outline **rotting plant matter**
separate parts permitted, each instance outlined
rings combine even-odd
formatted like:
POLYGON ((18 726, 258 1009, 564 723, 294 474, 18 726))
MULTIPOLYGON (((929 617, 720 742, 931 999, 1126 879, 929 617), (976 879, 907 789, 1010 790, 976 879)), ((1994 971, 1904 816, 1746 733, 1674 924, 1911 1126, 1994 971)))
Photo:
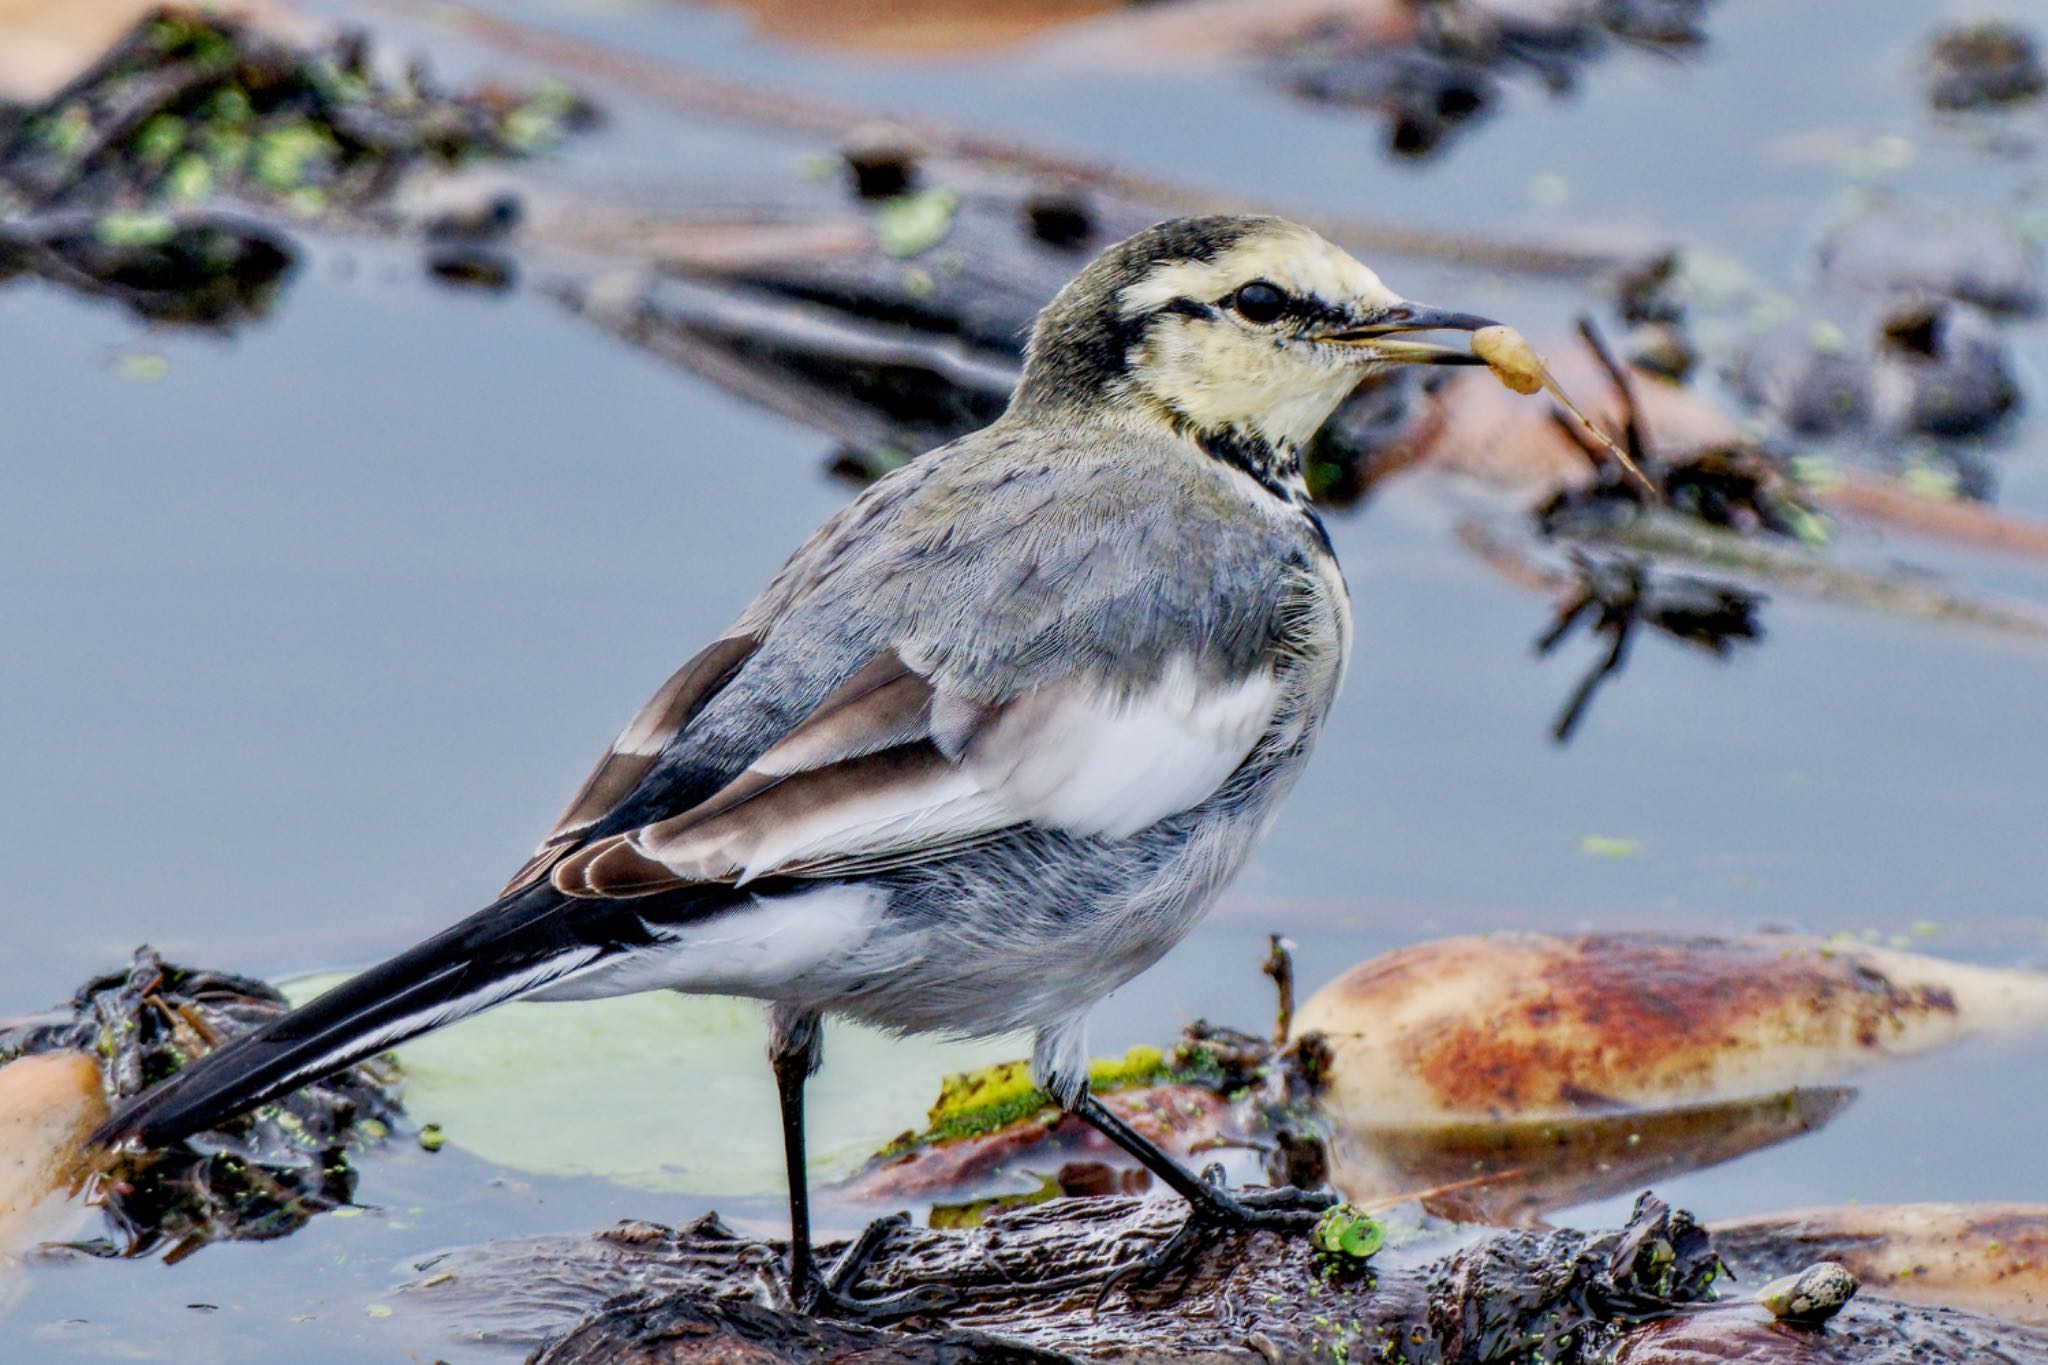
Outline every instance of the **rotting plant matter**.
MULTIPOLYGON (((388 1060, 375 1058, 207 1132, 161 1149, 129 1155, 98 1171, 93 1190, 117 1240, 101 1238, 83 1245, 98 1254, 145 1254, 162 1248, 173 1261, 212 1241, 264 1239, 290 1234, 315 1214, 349 1203, 356 1179, 348 1155, 380 1142, 400 1119, 398 1069, 388 1060)), ((278 990, 256 979, 168 964, 151 948, 142 947, 127 967, 86 982, 67 1005, 16 1023, 0 1034, 0 1064, 25 1056, 69 1050, 95 1057, 110 1099, 130 1097, 168 1077, 222 1041, 286 1012, 287 1002, 278 990)))
POLYGON ((298 255, 287 232, 273 220, 371 216, 415 167, 524 155, 548 146, 592 117, 590 107, 557 82, 518 92, 489 86, 462 96, 441 92, 417 65, 395 80, 378 75, 360 34, 302 49, 248 21, 193 8, 169 7, 142 20, 88 69, 34 107, 0 106, 0 281, 23 272, 114 301, 153 321, 226 325, 262 314, 298 255))

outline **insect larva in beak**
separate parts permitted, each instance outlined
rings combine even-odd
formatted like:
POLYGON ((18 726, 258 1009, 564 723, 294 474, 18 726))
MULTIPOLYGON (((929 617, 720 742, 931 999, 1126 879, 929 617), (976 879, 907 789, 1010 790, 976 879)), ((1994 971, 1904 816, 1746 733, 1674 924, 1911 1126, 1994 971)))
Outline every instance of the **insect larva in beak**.
POLYGON ((1473 332, 1470 342, 1471 351, 1481 359, 1505 386, 1520 394, 1533 394, 1544 386, 1545 372, 1540 358, 1522 335, 1512 327, 1496 325, 1473 332))
POLYGON ((1472 333, 1470 349, 1506 387, 1524 396, 1545 389, 1616 461, 1626 475, 1656 502, 1659 496, 1657 488, 1626 451, 1586 416, 1549 374, 1540 357, 1518 331, 1505 325, 1495 325, 1472 333))

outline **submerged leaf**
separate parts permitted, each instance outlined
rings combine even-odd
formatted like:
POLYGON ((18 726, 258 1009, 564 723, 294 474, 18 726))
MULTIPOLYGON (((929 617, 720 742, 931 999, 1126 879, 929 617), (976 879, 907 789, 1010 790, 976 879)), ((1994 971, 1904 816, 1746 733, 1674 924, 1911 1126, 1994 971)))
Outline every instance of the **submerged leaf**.
POLYGON ((899 258, 916 256, 943 241, 951 230, 959 195, 951 189, 941 187, 899 195, 886 201, 877 210, 875 223, 878 242, 884 251, 899 258))
MULTIPOLYGON (((536 1173, 595 1176, 638 1187, 721 1196, 780 1193, 785 1186, 778 1121, 762 1008, 751 1001, 652 992, 590 1002, 514 1003, 404 1045, 397 1054, 407 1078, 407 1109, 452 1144, 501 1165, 536 1173)), ((938 1077, 1015 1055, 1023 1044, 1013 1038, 967 1044, 894 1036, 838 1022, 827 1029, 827 1064, 806 1091, 812 1176, 820 1184, 855 1171, 869 1152, 904 1130, 921 1126, 938 1077)), ((287 984, 292 999, 305 1000, 343 977, 330 976, 287 984)))

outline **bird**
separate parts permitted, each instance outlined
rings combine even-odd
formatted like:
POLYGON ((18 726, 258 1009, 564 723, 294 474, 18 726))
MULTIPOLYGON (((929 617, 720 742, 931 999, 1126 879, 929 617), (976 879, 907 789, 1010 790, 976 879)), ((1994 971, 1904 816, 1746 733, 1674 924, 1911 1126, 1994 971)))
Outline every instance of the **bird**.
POLYGON ((1305 1226, 1329 1192, 1227 1188, 1184 1167, 1090 1095, 1086 1022, 1092 1005, 1159 959, 1197 922, 1248 858, 1302 770, 1339 692, 1353 637, 1348 588, 1303 478, 1304 449, 1337 406, 1370 372, 1397 364, 1478 364, 1468 351, 1406 337, 1493 327, 1488 319, 1412 303, 1312 229, 1274 216, 1172 218, 1105 249, 1035 319, 1012 401, 994 422, 901 467, 863 490, 806 541, 726 630, 672 675, 619 733, 534 853, 486 908, 207 1054, 122 1105, 90 1139, 101 1147, 158 1147, 209 1128, 409 1039, 510 1000, 577 1000, 659 989, 753 997, 765 1003, 787 1169, 791 1228, 785 1291, 797 1310, 877 1319, 934 1306, 930 1298, 860 1298, 855 1281, 876 1234, 822 1268, 811 1243, 803 1110, 804 1083, 821 1066, 827 1015, 906 1034, 1032 1035, 1031 1077, 1053 1102, 1127 1151, 1190 1204, 1182 1246, 1220 1229, 1305 1226))

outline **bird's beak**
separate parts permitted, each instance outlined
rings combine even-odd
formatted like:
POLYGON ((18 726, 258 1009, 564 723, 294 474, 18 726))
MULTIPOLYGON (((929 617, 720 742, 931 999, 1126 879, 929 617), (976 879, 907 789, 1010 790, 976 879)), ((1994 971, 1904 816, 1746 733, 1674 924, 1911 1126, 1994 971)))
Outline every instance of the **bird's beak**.
POLYGON ((1397 339, 1401 334, 1434 331, 1460 331, 1470 333, 1498 325, 1493 320, 1469 313, 1459 313, 1405 301, 1375 312, 1370 318, 1329 331, 1317 338, 1327 343, 1370 350, 1375 357, 1399 363, 1481 365, 1487 362, 1467 352, 1429 343, 1397 339))

